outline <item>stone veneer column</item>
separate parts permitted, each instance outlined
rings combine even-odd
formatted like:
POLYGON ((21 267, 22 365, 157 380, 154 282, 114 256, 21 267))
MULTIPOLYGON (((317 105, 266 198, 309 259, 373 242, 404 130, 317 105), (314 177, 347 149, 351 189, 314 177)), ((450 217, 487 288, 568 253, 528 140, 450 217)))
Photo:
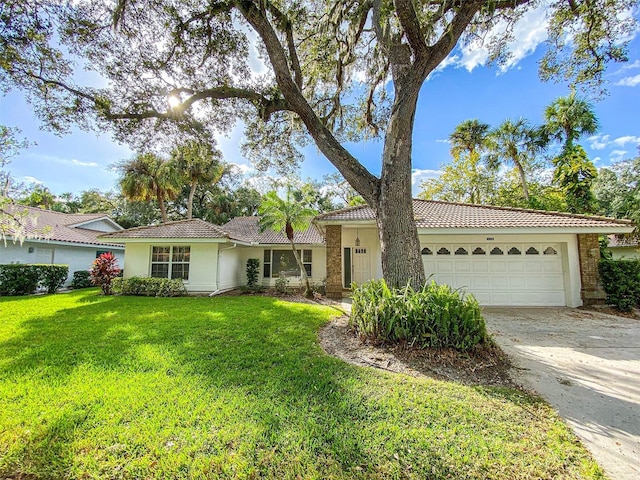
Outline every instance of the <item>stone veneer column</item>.
POLYGON ((343 294, 342 275, 342 244, 341 239, 342 229, 341 225, 328 225, 326 228, 326 272, 327 276, 326 283, 326 296, 333 299, 341 299, 343 294))
POLYGON ((581 297, 584 305, 602 304, 605 300, 606 296, 601 283, 598 267, 600 256, 599 239, 597 234, 581 234, 577 235, 581 280, 581 297))

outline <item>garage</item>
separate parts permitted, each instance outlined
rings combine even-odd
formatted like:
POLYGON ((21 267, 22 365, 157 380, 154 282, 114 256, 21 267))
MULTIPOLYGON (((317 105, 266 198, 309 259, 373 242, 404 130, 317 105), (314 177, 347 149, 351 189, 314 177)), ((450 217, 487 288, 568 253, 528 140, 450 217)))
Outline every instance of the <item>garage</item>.
POLYGON ((563 245, 559 243, 495 243, 440 244, 422 245, 422 256, 426 274, 438 283, 442 283, 471 292, 482 305, 541 306, 563 306, 567 305, 563 255, 563 245))

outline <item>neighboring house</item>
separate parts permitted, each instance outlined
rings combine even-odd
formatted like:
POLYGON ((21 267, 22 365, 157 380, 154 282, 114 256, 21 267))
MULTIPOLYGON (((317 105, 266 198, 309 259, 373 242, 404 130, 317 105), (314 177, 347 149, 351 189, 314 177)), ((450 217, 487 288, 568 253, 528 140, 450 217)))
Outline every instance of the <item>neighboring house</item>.
POLYGON ((11 208, 18 212, 25 212, 26 216, 21 220, 25 226, 26 239, 21 244, 9 235, 5 244, 0 242, 0 264, 65 264, 69 266, 69 276, 65 285, 69 285, 75 271, 88 270, 95 259, 99 254, 110 251, 117 257, 119 266, 123 268, 124 248, 123 244, 108 242, 97 237, 103 233, 123 230, 123 228, 105 214, 68 214, 36 208, 16 205, 11 208))
MULTIPOLYGON (((426 273, 436 281, 467 289, 484 305, 561 306, 575 307, 600 300, 604 296, 598 279, 599 235, 630 233, 635 226, 629 221, 542 211, 415 200, 414 211, 426 273)), ((289 242, 283 234, 259 231, 258 217, 240 217, 220 227, 200 220, 187 220, 111 233, 101 238, 125 243, 126 276, 158 276, 183 278, 189 292, 216 292, 246 284, 246 260, 257 257, 261 262, 262 284, 271 286, 280 275, 290 277, 294 285, 299 279, 289 242)), ((326 282, 328 296, 338 298, 354 282, 358 283, 382 277, 380 246, 373 212, 368 206, 358 206, 319 215, 306 232, 297 233, 294 239, 313 282, 326 282)))
POLYGON ((611 252, 613 259, 640 259, 640 247, 637 236, 627 235, 609 235, 607 239, 608 243, 607 249, 611 252))

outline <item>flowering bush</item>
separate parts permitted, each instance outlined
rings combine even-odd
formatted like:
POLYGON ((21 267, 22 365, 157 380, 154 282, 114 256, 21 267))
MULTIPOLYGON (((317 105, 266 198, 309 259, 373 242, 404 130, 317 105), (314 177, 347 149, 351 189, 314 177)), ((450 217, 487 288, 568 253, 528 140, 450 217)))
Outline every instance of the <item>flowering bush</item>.
POLYGON ((112 295, 112 281, 120 274, 120 269, 117 265, 117 260, 111 252, 107 252, 100 255, 92 264, 90 271, 90 279, 92 284, 100 287, 104 295, 112 295))

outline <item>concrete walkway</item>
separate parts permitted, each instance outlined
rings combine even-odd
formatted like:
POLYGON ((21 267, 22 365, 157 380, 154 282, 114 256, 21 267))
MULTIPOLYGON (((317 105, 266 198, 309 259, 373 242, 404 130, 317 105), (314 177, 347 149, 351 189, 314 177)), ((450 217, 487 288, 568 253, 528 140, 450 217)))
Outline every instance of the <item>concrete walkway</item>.
POLYGON ((611 479, 640 479, 640 321, 596 312, 565 308, 485 308, 484 313, 488 328, 500 346, 513 360, 516 379, 526 387, 535 391, 548 401, 570 425, 611 479))

